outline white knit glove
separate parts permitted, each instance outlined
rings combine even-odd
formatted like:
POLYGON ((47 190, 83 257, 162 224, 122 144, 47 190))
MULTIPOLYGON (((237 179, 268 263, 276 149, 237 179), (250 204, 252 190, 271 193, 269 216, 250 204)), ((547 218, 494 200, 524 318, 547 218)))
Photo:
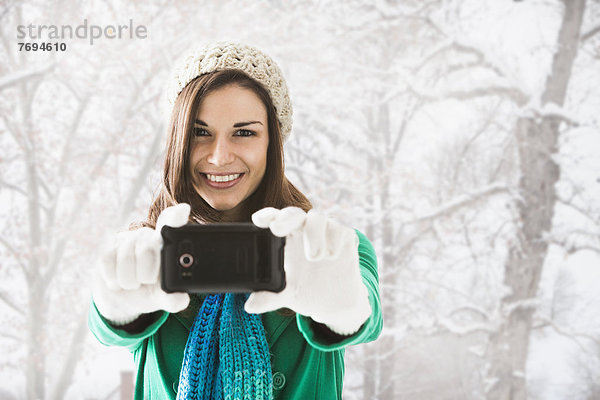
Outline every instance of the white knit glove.
POLYGON ((183 310, 188 306, 190 299, 188 293, 166 293, 161 288, 160 278, 161 250, 163 242, 160 230, 165 225, 176 227, 184 225, 188 222, 190 208, 188 204, 183 203, 164 209, 158 218, 155 230, 145 227, 136 230, 121 232, 115 235, 112 242, 106 246, 94 277, 93 294, 93 299, 99 313, 115 325, 124 325, 135 320, 140 314, 163 310, 174 313, 183 310))
POLYGON ((245 310, 250 313, 262 313, 282 308, 288 308, 327 326, 337 334, 348 335, 355 333, 368 318, 371 312, 367 289, 360 275, 358 248, 359 239, 353 230, 311 210, 307 213, 295 206, 282 209, 266 208, 258 211, 252 215, 252 220, 256 226, 270 229, 274 235, 281 237, 286 236, 284 267, 286 275, 286 287, 281 293, 265 292, 256 292, 251 294, 245 305, 245 310))

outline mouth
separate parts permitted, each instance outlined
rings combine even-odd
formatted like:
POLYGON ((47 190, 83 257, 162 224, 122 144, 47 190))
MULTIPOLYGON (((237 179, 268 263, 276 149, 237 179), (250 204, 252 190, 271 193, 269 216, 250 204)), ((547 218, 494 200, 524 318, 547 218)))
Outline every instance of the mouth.
POLYGON ((205 183, 209 186, 214 188, 223 189, 229 188, 234 186, 241 180, 245 173, 221 174, 217 174, 201 173, 202 178, 205 183))

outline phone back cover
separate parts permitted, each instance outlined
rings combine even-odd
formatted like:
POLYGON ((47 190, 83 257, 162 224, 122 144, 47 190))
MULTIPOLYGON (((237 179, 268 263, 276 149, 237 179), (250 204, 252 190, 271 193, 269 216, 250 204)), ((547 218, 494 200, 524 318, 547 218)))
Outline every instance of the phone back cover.
POLYGON ((161 267, 162 289, 168 292, 209 293, 236 292, 250 292, 264 290, 279 292, 285 288, 285 274, 283 266, 285 238, 276 237, 267 229, 260 228, 251 223, 218 223, 216 224, 190 224, 177 228, 165 226, 161 231, 164 243, 161 253, 161 267), (192 256, 193 261, 190 266, 183 266, 181 262, 182 257, 192 256))

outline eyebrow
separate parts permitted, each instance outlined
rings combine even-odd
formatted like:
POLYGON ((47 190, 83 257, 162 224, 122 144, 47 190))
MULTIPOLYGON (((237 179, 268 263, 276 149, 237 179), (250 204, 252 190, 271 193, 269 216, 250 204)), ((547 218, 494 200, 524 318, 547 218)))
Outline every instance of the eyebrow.
MULTIPOLYGON (((257 124, 263 125, 262 122, 258 121, 246 121, 242 122, 238 122, 233 125, 234 128, 243 127, 248 125, 257 124)), ((197 119, 196 118, 195 123, 202 126, 208 126, 208 124, 203 121, 199 119, 197 119)))

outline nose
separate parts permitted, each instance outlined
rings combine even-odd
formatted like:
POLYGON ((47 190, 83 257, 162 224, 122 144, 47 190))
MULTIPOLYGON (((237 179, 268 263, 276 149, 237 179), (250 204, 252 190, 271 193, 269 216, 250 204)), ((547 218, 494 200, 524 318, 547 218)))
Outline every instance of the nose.
POLYGON ((216 137, 211 144, 207 161, 211 164, 218 166, 223 166, 231 163, 235 159, 232 146, 227 137, 216 137))

